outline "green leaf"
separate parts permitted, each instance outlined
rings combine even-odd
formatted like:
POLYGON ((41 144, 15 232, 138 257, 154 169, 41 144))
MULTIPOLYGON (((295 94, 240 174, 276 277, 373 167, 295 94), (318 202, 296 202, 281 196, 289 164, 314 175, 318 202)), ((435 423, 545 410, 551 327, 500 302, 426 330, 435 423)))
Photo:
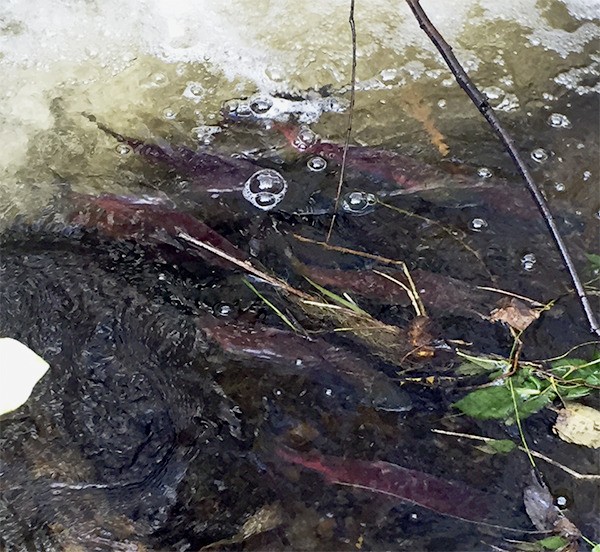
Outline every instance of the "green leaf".
POLYGON ((571 387, 563 386, 558 386, 558 393, 563 400, 572 400, 583 397, 587 396, 591 393, 592 389, 587 387, 581 386, 575 386, 571 387))
POLYGON ((501 440, 497 440, 487 441, 486 444, 499 453, 505 454, 510 452, 516 448, 516 444, 512 441, 507 439, 503 439, 501 440))
POLYGON ((593 270, 598 269, 600 269, 600 255, 594 254, 586 254, 586 256, 591 265, 593 270))
MULTIPOLYGON (((502 419, 509 423, 513 423, 515 418, 514 405, 510 390, 506 386, 505 385, 475 390, 453 405, 466 414, 477 419, 502 419)), ((551 391, 540 392, 536 387, 529 388, 521 387, 516 390, 517 409, 521 420, 540 410, 554 399, 555 393, 551 391), (529 390, 531 394, 524 393, 529 390)))
POLYGON ((365 315, 368 314, 354 303, 335 293, 327 289, 306 277, 304 278, 321 293, 328 298, 332 300, 342 306, 352 310, 358 314, 365 315))
POLYGON ((537 541, 540 545, 549 550, 557 550, 567 545, 568 541, 564 538, 559 536, 551 536, 538 541, 537 541))
POLYGON ((283 312, 279 309, 263 295, 258 291, 254 285, 244 278, 243 280, 244 284, 248 287, 267 305, 281 318, 283 322, 291 328, 294 333, 298 331, 292 322, 287 318, 283 312))
POLYGON ((457 373, 461 375, 477 375, 487 373, 498 373, 498 375, 506 373, 510 370, 511 366, 509 360, 501 357, 480 357, 468 355, 459 351, 457 355, 468 360, 457 368, 457 373))
POLYGON ((512 399, 510 392, 504 385, 500 386, 490 387, 473 391, 453 405, 458 408, 464 413, 472 417, 479 419, 504 419, 512 414, 514 410, 512 399))

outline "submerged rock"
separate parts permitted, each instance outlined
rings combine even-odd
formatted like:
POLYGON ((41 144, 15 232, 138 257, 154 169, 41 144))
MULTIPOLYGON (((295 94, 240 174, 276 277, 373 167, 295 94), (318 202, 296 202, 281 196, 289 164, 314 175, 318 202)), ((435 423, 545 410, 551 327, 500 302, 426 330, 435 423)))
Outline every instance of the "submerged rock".
POLYGON ((193 320, 159 298, 140 292, 110 270, 105 257, 69 242, 67 247, 59 242, 4 242, 0 259, 0 334, 21 340, 52 366, 23 407, 2 417, 0 445, 3 450, 0 489, 1 548, 8 550, 52 550, 75 544, 89 550, 120 550, 137 543, 162 549, 174 540, 200 545, 233 535, 247 514, 255 511, 262 495, 255 471, 246 458, 247 446, 234 415, 235 405, 218 389, 202 359, 203 342, 193 320))

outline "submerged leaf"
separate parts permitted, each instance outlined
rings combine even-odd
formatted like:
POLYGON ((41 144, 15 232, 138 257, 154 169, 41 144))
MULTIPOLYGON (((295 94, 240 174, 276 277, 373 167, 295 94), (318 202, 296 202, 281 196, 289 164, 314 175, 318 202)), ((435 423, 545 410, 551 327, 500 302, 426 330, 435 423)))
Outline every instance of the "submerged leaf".
MULTIPOLYGON (((513 420, 515 415, 513 399, 510 391, 505 385, 475 390, 453 405, 466 414, 477 419, 503 419, 509 422, 513 420)), ((550 392, 542 393, 535 388, 519 387, 516 394, 516 399, 519 417, 522 419, 540 410, 554 399, 554 394, 550 392)))
POLYGON ((305 277, 307 281, 321 293, 326 297, 332 300, 336 303, 342 306, 350 309, 358 314, 367 314, 364 310, 360 309, 355 303, 327 289, 306 277, 305 277))
POLYGON ((510 392, 504 385, 500 387, 489 387, 473 391, 453 405, 458 408, 464 413, 472 417, 479 419, 502 419, 508 417, 514 412, 514 408, 510 392))
POLYGON ((482 357, 472 356, 458 351, 458 356, 465 358, 467 362, 464 363, 459 366, 456 371, 459 375, 473 375, 490 374, 493 378, 510 371, 511 367, 509 360, 501 357, 482 357))
POLYGON ((238 544, 256 535, 273 530, 283 522, 283 517, 281 508, 278 502, 270 505, 265 505, 252 515, 244 524, 238 533, 232 537, 227 539, 223 539, 205 546, 200 550, 204 551, 214 549, 227 549, 227 545, 238 544))
POLYGON ((560 512, 554 504, 553 498, 547 487, 537 479, 532 472, 531 479, 531 484, 525 488, 523 497, 525 509, 534 526, 540 531, 549 531, 553 529, 560 517, 560 512))
POLYGON ((548 550, 558 550, 562 548, 568 544, 568 542, 565 538, 558 536, 551 536, 536 542, 541 545, 541 546, 548 550))
POLYGON ((562 439, 567 442, 581 445, 593 448, 600 448, 600 411, 577 403, 568 403, 566 407, 559 412, 558 418, 553 429, 556 434, 562 439))
POLYGON ((586 254, 586 256, 593 270, 599 270, 600 268, 600 255, 594 254, 586 254))
POLYGON ((523 331, 533 322, 539 318, 540 314, 539 310, 531 308, 522 301, 516 298, 512 297, 501 301, 498 308, 491 312, 491 320, 503 322, 518 331, 523 331))
POLYGON ((496 440, 488 441, 487 444, 498 453, 502 453, 504 454, 510 452, 515 449, 517 445, 513 441, 506 439, 496 440))

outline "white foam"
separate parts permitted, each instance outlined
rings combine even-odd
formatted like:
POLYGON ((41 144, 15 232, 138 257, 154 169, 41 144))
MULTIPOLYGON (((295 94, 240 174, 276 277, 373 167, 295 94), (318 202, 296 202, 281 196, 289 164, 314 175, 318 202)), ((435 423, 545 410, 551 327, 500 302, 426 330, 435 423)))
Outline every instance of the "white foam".
MULTIPOLYGON (((90 111, 104 115, 114 114, 120 125, 127 119, 140 121, 173 113, 176 120, 181 107, 191 105, 198 115, 197 128, 212 127, 221 103, 231 97, 329 86, 342 91, 350 79, 350 35, 348 25, 348 0, 297 3, 290 0, 239 0, 224 2, 209 0, 1 0, 0 5, 0 141, 0 174, 12 176, 27 163, 40 133, 53 127, 57 119, 55 101, 69 97, 71 112, 90 111), (152 80, 155 72, 167 75, 159 84, 152 80), (199 73, 182 77, 186 71, 199 73)), ((600 36, 599 0, 505 0, 498 2, 479 0, 425 0, 421 3, 470 71, 486 68, 496 71, 494 82, 513 82, 513 76, 494 50, 514 51, 515 36, 527 36, 532 48, 517 47, 525 65, 545 74, 536 81, 545 83, 550 78, 576 92, 587 93, 591 88, 578 83, 586 74, 562 69, 563 75, 547 74, 552 63, 540 63, 540 48, 564 57, 580 53, 600 36), (546 10, 555 7, 565 20, 558 26, 546 10)), ((355 16, 358 41, 358 90, 365 94, 402 87, 406 82, 439 77, 445 69, 438 55, 404 3, 371 0, 357 3, 355 16)), ((305 121, 310 123, 324 111, 321 105, 302 105, 305 121)), ((519 91, 507 86, 505 92, 516 95, 510 106, 519 105, 519 91)), ((281 100, 273 108, 283 113, 292 109, 281 100)), ((576 59, 574 66, 583 67, 589 60, 576 59)))

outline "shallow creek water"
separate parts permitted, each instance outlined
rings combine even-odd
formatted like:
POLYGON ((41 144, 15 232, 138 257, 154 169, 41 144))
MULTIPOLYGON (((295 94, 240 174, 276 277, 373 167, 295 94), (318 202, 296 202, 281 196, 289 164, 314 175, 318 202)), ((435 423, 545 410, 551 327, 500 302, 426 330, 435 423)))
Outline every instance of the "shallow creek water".
MULTIPOLYGON (((452 376, 455 360, 447 350, 424 362, 393 363, 341 332, 319 333, 312 345, 287 359, 275 343, 287 343, 282 320, 243 283, 243 275, 185 252, 181 242, 162 237, 161 247, 149 247, 139 232, 124 241, 73 223, 76 198, 107 193, 153 198, 203 221, 255 261, 298 287, 311 292, 296 263, 319 269, 378 269, 378 263, 295 240, 294 233, 320 241, 327 235, 339 175, 333 160, 289 147, 281 125, 309 128, 324 140, 342 143, 346 132, 351 52, 347 1, 297 5, 287 2, 163 2, 159 0, 84 2, 6 0, 0 7, 0 140, 0 334, 22 340, 52 365, 25 406, 1 418, 0 547, 10 550, 193 550, 223 540, 222 549, 479 550, 507 546, 505 538, 533 538, 454 518, 403 501, 332 483, 276 454, 282 448, 359 460, 383 460, 484 492, 490 511, 485 522, 532 531, 521 500, 530 472, 525 455, 492 456, 475 448, 472 442, 432 433, 433 428, 518 440, 516 427, 461 417, 451 404, 462 395, 451 378, 396 386, 397 375, 452 376), (261 208, 261 182, 222 191, 229 173, 220 167, 198 193, 193 178, 173 166, 154 164, 95 124, 168 149, 177 144, 251 162, 284 178, 285 186, 272 210, 261 208), (228 542, 267 506, 277 522, 262 521, 264 531, 242 542, 228 542), (239 332, 257 325, 256 342, 240 344, 239 332), (365 376, 394 387, 391 400, 386 387, 364 386, 365 376)), ((524 335, 523 359, 542 359, 558 355, 592 337, 551 239, 507 156, 452 78, 403 3, 357 2, 357 84, 352 143, 400 153, 445 171, 444 186, 405 194, 376 172, 348 171, 332 244, 406 262, 411 270, 451 277, 470 285, 491 285, 545 302, 559 299, 524 335), (476 191, 456 186, 463 176, 478 184, 476 191), (366 200, 375 196, 397 210, 366 200)), ((598 252, 600 201, 598 189, 599 3, 593 0, 513 0, 500 3, 423 1, 424 6, 509 128, 549 201, 585 281, 594 276, 584 254, 598 252)), ((464 295, 456 300, 430 308, 438 337, 466 342, 472 352, 508 355, 513 341, 507 329, 474 316, 464 295)), ((542 467, 552 493, 568 497, 568 515, 588 537, 598 539, 598 489, 546 464, 542 467)), ((598 469, 595 453, 560 441, 550 430, 555 414, 546 409, 525 422, 530 446, 586 474, 598 469)), ((405 329, 415 316, 409 304, 350 294, 373 317, 405 329)), ((322 324, 255 280, 261 292, 309 331, 321 331, 322 324)), ((487 297, 476 305, 490 312, 495 302, 487 297)), ((417 181, 430 170, 419 164, 417 181)))

